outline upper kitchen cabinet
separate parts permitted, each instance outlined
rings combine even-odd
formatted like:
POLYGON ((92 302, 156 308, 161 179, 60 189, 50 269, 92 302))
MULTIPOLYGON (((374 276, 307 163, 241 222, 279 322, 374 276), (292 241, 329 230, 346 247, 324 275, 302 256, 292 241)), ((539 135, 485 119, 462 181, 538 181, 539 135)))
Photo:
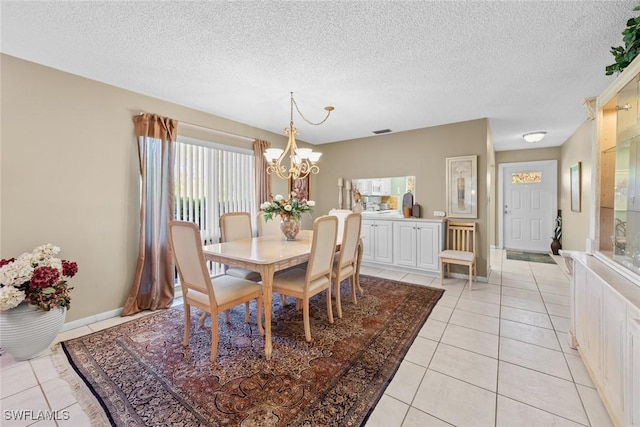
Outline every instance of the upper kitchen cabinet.
POLYGON ((400 177, 376 178, 356 179, 352 180, 353 188, 359 192, 362 196, 385 196, 402 195, 411 190, 413 193, 413 188, 415 181, 415 177, 411 176, 412 177, 400 177))

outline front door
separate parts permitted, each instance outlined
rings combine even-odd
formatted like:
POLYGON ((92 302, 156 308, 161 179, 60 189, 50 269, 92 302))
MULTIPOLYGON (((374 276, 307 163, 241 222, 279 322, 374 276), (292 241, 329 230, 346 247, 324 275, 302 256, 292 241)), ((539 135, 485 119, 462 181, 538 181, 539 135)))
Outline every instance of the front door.
POLYGON ((549 252, 557 213, 557 160, 544 161, 500 164, 501 209, 499 213, 501 228, 501 247, 508 249, 542 252, 549 252))

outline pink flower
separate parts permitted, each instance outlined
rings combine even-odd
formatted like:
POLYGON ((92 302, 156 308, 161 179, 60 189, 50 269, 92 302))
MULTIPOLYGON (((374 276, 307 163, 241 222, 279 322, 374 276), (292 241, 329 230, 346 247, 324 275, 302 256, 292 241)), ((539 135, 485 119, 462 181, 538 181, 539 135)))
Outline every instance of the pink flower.
POLYGON ((54 286, 58 281, 60 277, 60 274, 58 270, 52 267, 48 266, 43 266, 35 268, 33 273, 31 281, 31 287, 43 289, 45 288, 54 286))

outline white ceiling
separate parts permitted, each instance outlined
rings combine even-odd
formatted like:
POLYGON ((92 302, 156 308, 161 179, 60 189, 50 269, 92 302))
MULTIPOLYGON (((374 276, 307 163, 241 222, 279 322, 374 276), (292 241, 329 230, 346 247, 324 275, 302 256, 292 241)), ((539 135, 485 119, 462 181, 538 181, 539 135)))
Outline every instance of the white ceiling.
POLYGON ((638 1, 216 1, 177 2, 63 1, 42 2, 2 1, 0 5, 1 32, 0 49, 3 53, 279 133, 289 122, 289 94, 292 90, 302 112, 311 122, 323 119, 326 104, 336 108, 325 124, 313 128, 294 114, 300 140, 317 144, 374 135, 371 131, 388 128, 395 132, 487 117, 497 151, 561 145, 587 118, 581 101, 599 93, 615 78, 604 74, 604 67, 614 61, 609 48, 622 44, 622 32, 638 1), (547 130, 547 138, 534 145, 522 141, 523 132, 547 130))

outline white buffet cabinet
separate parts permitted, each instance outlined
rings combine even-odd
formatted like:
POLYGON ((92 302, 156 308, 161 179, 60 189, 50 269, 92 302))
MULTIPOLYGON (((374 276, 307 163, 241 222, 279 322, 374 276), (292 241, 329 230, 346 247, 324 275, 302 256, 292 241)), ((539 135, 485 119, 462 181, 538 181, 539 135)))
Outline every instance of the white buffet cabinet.
POLYGON ((634 277, 624 276, 610 267, 606 262, 586 254, 574 254, 572 285, 572 313, 570 339, 572 347, 577 348, 615 425, 640 427, 640 285, 634 277))
POLYGON ((372 266, 395 267, 403 270, 439 274, 438 254, 444 247, 444 220, 436 220, 377 215, 363 215, 361 234, 363 238, 363 264, 372 266))

